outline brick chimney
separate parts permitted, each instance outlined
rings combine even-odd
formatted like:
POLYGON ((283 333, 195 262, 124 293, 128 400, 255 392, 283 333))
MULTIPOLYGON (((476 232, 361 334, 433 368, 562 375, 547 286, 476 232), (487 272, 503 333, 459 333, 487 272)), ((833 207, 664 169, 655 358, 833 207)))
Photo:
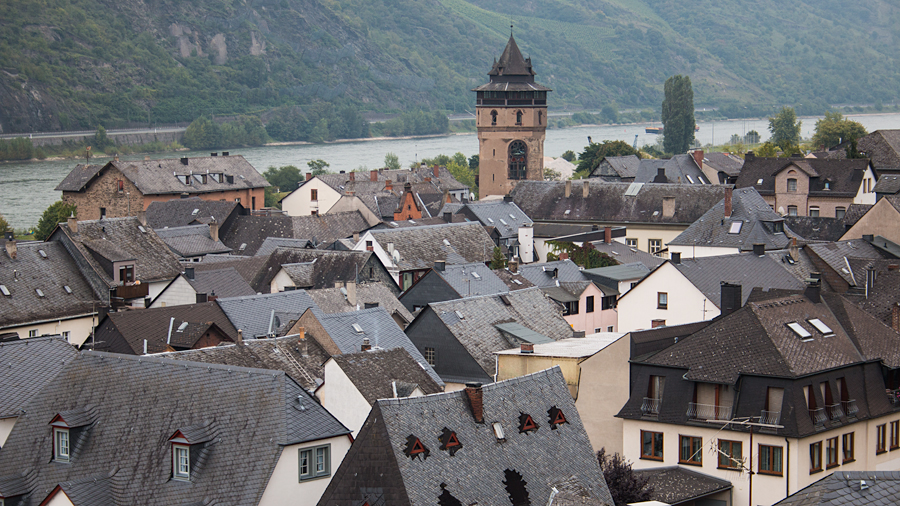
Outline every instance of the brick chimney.
POLYGON ((393 190, 392 185, 392 181, 389 179, 388 178, 385 182, 385 190, 390 192, 391 191, 393 190))
POLYGON ((6 246, 6 250, 10 258, 14 260, 17 258, 17 247, 16 240, 12 239, 7 241, 5 245, 6 246))
POLYGON ((590 189, 589 184, 589 180, 585 179, 583 182, 582 197, 584 198, 588 198, 589 196, 590 189))
POLYGON ((724 202, 724 217, 727 218, 732 215, 732 207, 733 187, 730 186, 725 189, 724 202))
POLYGON ((219 241, 219 226, 216 220, 214 219, 209 222, 210 236, 213 241, 219 241))
POLYGON ((370 181, 373 182, 377 182, 378 175, 378 171, 376 170, 371 170, 370 173, 370 181))
POLYGON ((511 273, 516 274, 518 271, 518 260, 514 258, 515 259, 511 259, 508 263, 508 269, 511 273))
POLYGON ((567 252, 562 252, 561 254, 560 252, 559 259, 562 260, 567 260, 569 257, 567 252))
POLYGON ((704 151, 702 150, 694 150, 692 154, 694 160, 698 167, 702 168, 703 161, 704 157, 704 151))
POLYGON ((565 195, 564 193, 565 198, 569 198, 571 195, 572 180, 566 180, 565 183, 565 195))
POLYGON ((349 174, 349 181, 355 181, 355 172, 352 172, 352 170, 349 174))
POLYGON ((533 354, 534 352, 534 344, 532 343, 521 343, 520 349, 520 353, 525 354, 533 354))
POLYGON ((433 177, 438 178, 440 177, 439 167, 436 164, 433 168, 433 177))
POLYGON ((305 175, 305 180, 308 181, 312 179, 312 174, 309 172, 308 171, 305 175))
POLYGON ((78 233, 78 229, 77 220, 74 216, 71 216, 67 218, 67 225, 71 232, 76 234, 78 233))
POLYGON ((444 194, 444 199, 443 199, 445 203, 452 203, 452 199, 451 197, 448 189, 445 189, 444 194))
POLYGON ((673 217, 675 212, 675 196, 664 196, 662 206, 662 216, 668 218, 673 217))
POLYGON ((371 345, 368 337, 364 337, 362 343, 361 347, 361 351, 370 351, 372 347, 371 345))
POLYGON ((423 182, 429 183, 433 180, 432 179, 431 177, 426 177, 422 179, 425 181, 423 182))
POLYGON ((466 383, 465 392, 467 396, 474 418, 477 423, 484 423, 483 410, 483 396, 482 385, 479 383, 466 383))
POLYGON ((612 227, 608 226, 604 228, 604 241, 607 245, 612 243, 612 227))

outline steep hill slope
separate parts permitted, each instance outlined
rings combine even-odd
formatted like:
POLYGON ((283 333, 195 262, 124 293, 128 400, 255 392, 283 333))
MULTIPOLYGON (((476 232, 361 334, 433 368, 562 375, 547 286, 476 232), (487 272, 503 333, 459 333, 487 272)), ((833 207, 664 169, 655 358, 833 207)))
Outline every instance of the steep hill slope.
POLYGON ((354 104, 363 109, 385 111, 418 107, 462 111, 472 108, 471 88, 485 81, 492 60, 501 52, 512 21, 520 47, 535 63, 538 81, 553 88, 550 107, 597 108, 613 100, 621 106, 658 107, 664 78, 680 72, 691 75, 697 105, 866 102, 895 100, 900 89, 900 7, 897 0, 866 0, 852 4, 835 0, 800 1, 670 0, 33 0, 0 1, 0 129, 4 132, 106 127, 191 120, 201 114, 234 114, 260 112, 282 105, 324 101, 354 104))

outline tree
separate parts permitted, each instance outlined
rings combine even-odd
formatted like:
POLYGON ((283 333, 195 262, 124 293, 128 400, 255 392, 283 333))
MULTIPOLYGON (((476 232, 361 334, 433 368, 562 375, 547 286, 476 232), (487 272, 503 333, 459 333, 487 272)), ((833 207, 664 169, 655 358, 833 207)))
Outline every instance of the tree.
POLYGON ((569 162, 574 162, 576 159, 576 154, 571 150, 566 150, 561 156, 563 159, 569 162))
POLYGON ((558 181, 562 179, 562 175, 560 172, 556 171, 549 167, 545 166, 543 175, 545 181, 558 181))
POLYGON ((605 141, 601 143, 591 142, 579 156, 579 162, 573 178, 586 177, 596 168, 605 157, 610 156, 616 156, 641 155, 631 145, 623 141, 605 141))
POLYGON ((114 145, 107 135, 106 129, 101 125, 99 125, 94 137, 93 141, 93 145, 97 150, 105 151, 105 149, 114 145))
POLYGON ((450 173, 456 180, 470 188, 472 192, 477 193, 477 188, 475 182, 475 176, 477 173, 477 169, 473 171, 468 164, 458 164, 455 162, 451 162, 445 165, 445 166, 450 173))
POLYGON ((859 123, 845 118, 838 112, 828 112, 823 119, 819 119, 816 123, 815 128, 815 133, 812 139, 813 146, 829 148, 845 142, 854 142, 861 137, 867 135, 866 129, 859 123))
POLYGON ((677 75, 670 78, 665 82, 664 89, 665 98, 662 104, 661 119, 663 124, 664 140, 664 152, 679 154, 686 153, 694 140, 695 123, 692 84, 688 76, 677 75))
POLYGON ((507 260, 504 256, 500 247, 496 246, 493 251, 493 253, 490 265, 490 269, 502 269, 507 267, 507 260))
POLYGON ((384 161, 384 167, 390 170, 397 170, 401 168, 398 155, 392 152, 388 152, 385 156, 384 161))
POLYGON ((477 173, 479 169, 480 160, 480 156, 477 154, 471 156, 468 160, 468 164, 470 169, 473 173, 477 173))
POLYGON ((321 159, 317 159, 315 160, 311 160, 306 163, 311 170, 311 175, 314 176, 322 175, 328 173, 327 168, 331 165, 325 161, 321 159))
POLYGON ((48 239, 50 235, 58 224, 66 221, 69 216, 77 216, 77 210, 75 205, 69 204, 60 200, 55 203, 50 205, 43 213, 37 225, 34 235, 36 240, 43 241, 48 239))
POLYGON ((201 116, 193 121, 187 128, 182 141, 185 146, 191 149, 205 149, 218 147, 220 141, 221 135, 220 129, 218 125, 205 116, 201 116))
POLYGON ((4 215, 0 214, 0 235, 4 234, 6 231, 11 230, 11 228, 9 224, 3 216, 4 215))
POLYGON ((264 188, 264 203, 265 207, 276 208, 280 209, 281 205, 279 201, 280 199, 286 193, 279 193, 275 191, 276 189, 273 185, 268 187, 264 188))
POLYGON ((653 493, 652 487, 648 486, 649 477, 640 477, 635 475, 631 464, 617 453, 610 456, 606 454, 604 447, 597 454, 598 461, 613 500, 616 506, 624 506, 630 503, 646 501, 650 500, 653 493))
POLYGON ((802 122, 796 118, 796 114, 793 108, 785 106, 781 110, 776 116, 769 118, 769 129, 772 135, 769 141, 786 151, 793 145, 798 145, 800 140, 800 134, 802 122))
POLYGON ((607 123, 616 123, 618 120, 618 112, 616 108, 615 104, 608 104, 603 106, 601 110, 600 115, 601 120, 607 123))
POLYGON ((290 165, 277 168, 272 165, 262 174, 271 185, 280 189, 280 191, 292 191, 297 188, 303 177, 300 171, 296 166, 290 165))
POLYGON ((760 141, 760 134, 756 130, 748 131, 744 137, 744 142, 750 144, 758 144, 760 141))

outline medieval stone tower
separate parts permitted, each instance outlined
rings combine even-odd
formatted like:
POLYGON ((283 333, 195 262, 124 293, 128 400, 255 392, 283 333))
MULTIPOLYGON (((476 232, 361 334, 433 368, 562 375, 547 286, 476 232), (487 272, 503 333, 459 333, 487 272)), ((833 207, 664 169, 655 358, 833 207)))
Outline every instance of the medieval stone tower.
POLYGON ((489 73, 490 82, 474 89, 477 94, 476 105, 476 122, 479 144, 479 193, 482 198, 492 195, 507 195, 519 180, 543 180, 543 149, 547 120, 547 94, 551 89, 536 83, 530 58, 524 59, 511 33, 507 44, 499 60, 495 61, 489 73))

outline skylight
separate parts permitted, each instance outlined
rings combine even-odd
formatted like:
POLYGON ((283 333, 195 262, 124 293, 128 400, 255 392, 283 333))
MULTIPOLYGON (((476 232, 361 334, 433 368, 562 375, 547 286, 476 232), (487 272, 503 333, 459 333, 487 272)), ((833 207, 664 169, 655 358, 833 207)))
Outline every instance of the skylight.
POLYGON ((492 218, 488 218, 486 219, 490 222, 488 223, 494 224, 494 220, 492 218))
POLYGON ((695 184, 693 179, 690 174, 685 174, 686 177, 691 184, 695 184))
POLYGON ((5 285, 0 284, 0 293, 1 293, 5 296, 10 296, 10 292, 5 285))
POLYGON ((242 243, 239 248, 239 251, 244 251, 246 249, 247 245, 246 243, 242 243))
POLYGON ((821 333, 826 337, 833 336, 834 332, 823 322, 817 318, 806 320, 817 329, 821 333))
POLYGON ((72 294, 73 292, 71 288, 67 285, 64 285, 64 289, 67 294, 72 294))
POLYGON ((456 316, 460 319, 464 319, 464 317, 462 313, 460 311, 456 310, 455 312, 456 316))
POLYGON ((192 216, 196 216, 199 212, 199 209, 195 208, 192 212, 192 216))
POLYGON ((786 324, 796 335, 802 339, 807 339, 811 337, 811 333, 809 332, 798 323, 796 322, 791 322, 786 324))
POLYGON ((413 225, 417 224, 414 220, 410 219, 408 221, 410 222, 408 223, 415 224, 413 225))
POLYGON ((519 280, 517 279, 513 279, 512 281, 517 284, 520 285, 524 284, 519 280))
POLYGON ((570 214, 571 210, 567 209, 564 213, 564 215, 568 216, 570 214))
POLYGON ((184 332, 188 325, 188 322, 182 322, 179 326, 177 330, 177 332, 184 332))
POLYGON ((513 220, 517 219, 516 218, 513 214, 509 214, 509 217, 513 220))
POLYGON ((45 296, 43 292, 39 289, 36 288, 35 291, 39 297, 43 298, 45 296))
POLYGON ((481 276, 476 272, 472 272, 472 277, 476 279, 481 279, 481 276))
POLYGON ((362 328, 359 324, 355 323, 353 325, 352 323, 352 328, 359 334, 364 333, 363 329, 362 328))
POLYGON ((450 246, 450 242, 446 239, 444 239, 443 242, 444 245, 449 247, 450 246))
POLYGON ((730 228, 728 233, 731 234, 738 234, 741 232, 743 221, 735 221, 731 223, 730 228))
POLYGON ((396 222, 392 221, 391 220, 390 225, 393 227, 399 227, 399 226, 396 222))
POLYGON ((758 179, 758 180, 756 184, 758 185, 762 185, 763 183, 763 178, 762 178, 758 179))
POLYGON ((141 233, 146 233, 146 229, 141 225, 138 226, 138 227, 141 233))
POLYGON ((505 220, 501 218, 499 221, 505 226, 508 226, 508 224, 505 220))
POLYGON ((43 249, 39 249, 38 251, 41 257, 46 259, 48 257, 46 253, 43 249))

